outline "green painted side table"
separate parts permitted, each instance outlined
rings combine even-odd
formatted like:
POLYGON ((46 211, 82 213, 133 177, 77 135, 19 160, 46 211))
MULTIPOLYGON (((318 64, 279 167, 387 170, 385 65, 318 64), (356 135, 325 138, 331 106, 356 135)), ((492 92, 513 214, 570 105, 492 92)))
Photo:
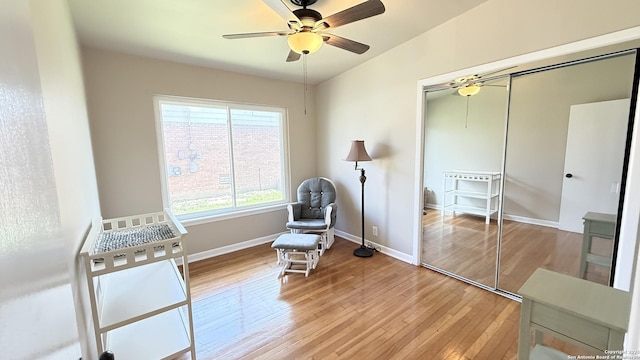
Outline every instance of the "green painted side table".
POLYGON ((614 239, 616 220, 616 215, 610 214, 592 212, 588 212, 583 217, 584 223, 583 240, 581 254, 580 267, 578 277, 583 278, 586 271, 587 263, 591 263, 610 268, 612 261, 611 257, 599 255, 591 253, 591 246, 593 237, 608 239, 614 239))
POLYGON ((517 360, 530 360, 531 332, 534 331, 533 343, 538 344, 542 343, 543 333, 600 354, 604 354, 606 350, 623 350, 624 335, 627 331, 631 304, 630 293, 589 281, 539 268, 538 268, 518 291, 522 297, 518 355, 517 360))

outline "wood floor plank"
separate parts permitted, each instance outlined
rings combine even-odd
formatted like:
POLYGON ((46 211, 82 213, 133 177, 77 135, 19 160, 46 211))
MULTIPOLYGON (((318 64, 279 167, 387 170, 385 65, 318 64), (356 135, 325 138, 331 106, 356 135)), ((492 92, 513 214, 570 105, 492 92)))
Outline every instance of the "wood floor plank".
POLYGON ((381 254, 366 259, 354 257, 351 252, 357 245, 338 237, 334 245, 321 257, 317 268, 306 277, 302 274, 290 274, 280 278, 275 253, 267 244, 190 264, 197 359, 465 359, 472 355, 477 359, 515 359, 519 303, 423 268, 408 264, 381 254))
MULTIPOLYGON (((460 214, 454 216, 448 215, 442 218, 438 210, 429 210, 423 218, 423 245, 422 262, 491 287, 495 287, 495 274, 497 251, 498 224, 494 221, 486 225, 483 217, 460 214)), ((577 277, 579 266, 582 241, 582 234, 559 230, 554 228, 504 220, 502 230, 502 238, 498 288, 515 293, 538 267, 577 277)), ((588 264, 585 279, 604 284, 608 284, 609 268, 588 264)), ((595 238, 591 251, 601 254, 611 256, 612 246, 611 240, 595 238)))

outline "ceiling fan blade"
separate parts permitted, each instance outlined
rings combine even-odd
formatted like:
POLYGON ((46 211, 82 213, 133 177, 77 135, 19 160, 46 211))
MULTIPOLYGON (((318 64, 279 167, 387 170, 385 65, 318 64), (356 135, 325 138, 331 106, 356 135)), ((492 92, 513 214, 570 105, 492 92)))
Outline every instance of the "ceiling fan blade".
POLYGON ((379 0, 369 0, 362 3, 329 16, 321 20, 316 24, 315 28, 334 28, 370 17, 381 14, 385 12, 385 5, 379 0))
POLYGON ((478 74, 474 75, 475 77, 480 78, 486 77, 490 75, 496 74, 501 72, 504 71, 514 68, 518 66, 512 66, 510 67, 504 68, 490 72, 481 74, 478 74))
POLYGON ((286 62, 293 62, 299 60, 301 56, 301 54, 297 53, 292 50, 291 49, 287 57, 286 62))
POLYGON ((266 4, 275 12, 281 17, 288 22, 293 21, 297 23, 301 23, 299 19, 289 8, 283 0, 262 0, 266 4))
POLYGON ((323 33, 322 35, 324 42, 330 45, 359 54, 362 54, 367 51, 371 46, 364 44, 348 39, 338 36, 330 34, 323 33))
POLYGON ((479 75, 475 74, 476 75, 469 75, 456 78, 451 82, 452 85, 459 84, 463 84, 471 82, 479 79, 479 75))
POLYGON ((250 38, 259 37, 280 36, 285 36, 290 34, 290 32, 285 32, 279 31, 281 32, 265 32, 251 33, 229 34, 223 35, 223 38, 228 39, 233 39, 250 38))
POLYGON ((435 92, 443 90, 447 90, 456 89, 456 87, 452 87, 449 83, 441 83, 443 84, 432 85, 428 86, 428 91, 431 92, 435 92))
POLYGON ((431 85, 428 86, 430 92, 436 91, 452 89, 457 89, 466 85, 468 85, 465 83, 461 83, 453 81, 443 83, 431 85))

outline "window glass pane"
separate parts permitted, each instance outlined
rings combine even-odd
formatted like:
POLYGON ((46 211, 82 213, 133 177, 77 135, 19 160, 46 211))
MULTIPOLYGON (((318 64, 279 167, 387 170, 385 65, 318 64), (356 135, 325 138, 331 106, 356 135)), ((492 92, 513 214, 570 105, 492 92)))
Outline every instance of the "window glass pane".
POLYGON ((227 114, 226 108, 219 107, 192 106, 179 104, 161 103, 160 107, 162 116, 163 126, 165 161, 169 202, 169 206, 174 214, 181 215, 223 209, 232 207, 232 191, 229 137, 226 118, 227 114))
POLYGON ((287 171, 285 137, 286 131, 286 119, 284 109, 242 104, 235 104, 195 99, 185 99, 157 96, 156 101, 162 138, 160 151, 166 173, 163 203, 182 219, 194 219, 217 214, 232 213, 240 209, 258 208, 287 202, 287 171))
POLYGON ((235 186, 236 190, 236 201, 238 207, 254 206, 260 204, 284 200, 282 133, 282 112, 231 109, 231 115, 235 186))

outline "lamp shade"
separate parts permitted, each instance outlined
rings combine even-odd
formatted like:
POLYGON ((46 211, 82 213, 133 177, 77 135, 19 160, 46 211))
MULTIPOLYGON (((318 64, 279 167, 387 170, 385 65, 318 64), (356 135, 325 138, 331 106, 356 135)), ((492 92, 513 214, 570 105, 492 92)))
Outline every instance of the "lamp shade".
POLYGON ((480 88, 478 85, 472 84, 459 88, 457 93, 463 96, 470 96, 475 95, 480 92, 480 88))
POLYGON ((345 159, 345 161, 356 161, 354 162, 363 161, 370 161, 372 160, 368 154, 365 148, 363 140, 353 140, 351 146, 350 152, 345 159))
POLYGON ((295 52, 299 54, 310 54, 315 52, 319 50, 323 42, 323 40, 321 36, 315 33, 306 31, 307 32, 299 32, 288 36, 288 43, 291 49, 295 52))

